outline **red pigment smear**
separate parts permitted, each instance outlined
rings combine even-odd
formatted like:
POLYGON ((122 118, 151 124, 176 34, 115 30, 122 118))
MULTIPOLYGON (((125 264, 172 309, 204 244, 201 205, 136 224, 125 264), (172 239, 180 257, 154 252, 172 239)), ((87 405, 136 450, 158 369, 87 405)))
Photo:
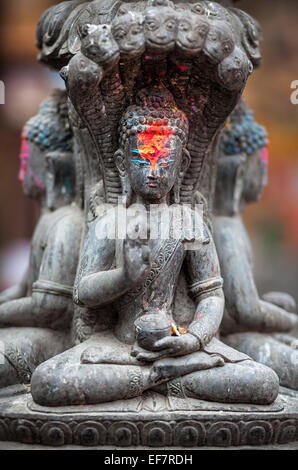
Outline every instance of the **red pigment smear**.
POLYGON ((22 131, 21 138, 20 160, 20 169, 18 177, 20 182, 24 184, 25 177, 27 172, 32 175, 34 182, 34 184, 38 187, 43 191, 45 189, 41 181, 38 177, 34 175, 28 166, 28 159, 30 155, 30 146, 28 142, 27 141, 24 130, 22 131))
POLYGON ((28 160, 30 152, 30 147, 26 139, 24 129, 21 136, 21 142, 20 159, 20 163, 19 180, 23 183, 24 181, 27 168, 28 160))
POLYGON ((167 158, 169 155, 170 149, 167 145, 169 139, 173 133, 171 127, 167 125, 163 126, 159 124, 153 122, 145 131, 138 134, 137 141, 137 146, 140 156, 144 159, 146 159, 150 162, 153 172, 156 168, 157 163, 160 158, 167 158))
POLYGON ((261 158, 265 165, 267 166, 269 162, 269 146, 267 145, 265 149, 264 149, 262 153, 261 158))
POLYGON ((188 67, 187 65, 177 65, 177 66, 179 69, 180 70, 184 72, 185 71, 189 68, 188 67))

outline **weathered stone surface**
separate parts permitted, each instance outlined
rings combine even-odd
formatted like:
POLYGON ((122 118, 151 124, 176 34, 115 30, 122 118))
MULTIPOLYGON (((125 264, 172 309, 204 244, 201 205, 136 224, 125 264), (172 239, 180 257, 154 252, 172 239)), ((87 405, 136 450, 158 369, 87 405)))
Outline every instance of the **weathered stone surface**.
MULTIPOLYGON (((34 234, 30 269, 29 293, 25 299, 25 283, 2 294, 0 304, 0 340, 5 339, 4 366, 0 366, 0 386, 31 382, 31 393, 21 394, 19 389, 3 390, 0 402, 0 439, 45 446, 186 447, 224 447, 278 445, 297 440, 296 396, 283 393, 278 398, 279 382, 276 373, 251 352, 240 347, 232 348, 220 339, 219 333, 228 334, 224 313, 224 293, 228 315, 233 298, 228 286, 242 279, 231 260, 245 256, 237 244, 243 231, 232 217, 242 203, 255 200, 263 181, 259 155, 250 158, 248 166, 242 168, 244 156, 223 161, 219 143, 224 137, 232 111, 241 109, 239 102, 249 76, 260 63, 261 32, 258 23, 247 14, 231 6, 234 2, 152 0, 132 2, 113 0, 71 0, 54 6, 45 12, 38 25, 37 44, 42 62, 60 71, 67 88, 54 112, 48 116, 48 103, 44 104, 24 140, 21 171, 26 191, 41 201, 42 216, 34 234), (213 239, 213 202, 215 195, 215 211, 227 210, 223 234, 216 223, 217 249, 213 239), (227 224, 231 230, 230 240, 223 244, 227 224), (52 133, 52 117, 55 124, 58 116, 61 122, 52 133), (53 149, 53 135, 60 144, 53 149)), ((276 309, 293 308, 291 300, 283 294, 269 293, 266 298, 276 309)), ((242 318, 243 324, 251 322, 253 331, 262 331, 252 314, 249 302, 242 318)), ((283 312, 285 324, 297 319, 291 312, 283 312)), ((247 283, 235 299, 241 304, 247 283)), ((284 334, 278 341, 288 343, 284 334)))
POLYGON ((174 402, 158 394, 150 393, 141 399, 134 399, 112 404, 74 407, 44 408, 33 404, 29 394, 7 398, 1 401, 0 414, 1 441, 14 441, 32 445, 41 445, 57 447, 70 446, 78 446, 100 448, 172 448, 219 448, 250 446, 265 447, 282 445, 293 442, 298 439, 298 396, 291 397, 282 393, 274 405, 262 406, 213 404, 196 400, 185 402, 176 398, 174 402))

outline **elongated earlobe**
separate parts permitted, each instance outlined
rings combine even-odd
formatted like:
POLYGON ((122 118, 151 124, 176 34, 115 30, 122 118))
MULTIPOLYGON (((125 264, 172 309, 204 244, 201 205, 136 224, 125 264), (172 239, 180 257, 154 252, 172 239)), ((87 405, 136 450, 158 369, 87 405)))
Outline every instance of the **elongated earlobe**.
POLYGON ((175 204, 179 204, 181 202, 180 193, 182 183, 187 170, 189 167, 191 161, 191 157, 187 149, 185 147, 182 152, 182 158, 180 170, 176 181, 173 188, 173 193, 174 202, 175 204))
POLYGON ((217 165, 217 172, 216 187, 214 205, 214 210, 217 215, 226 215, 231 216, 240 213, 240 206, 243 195, 244 185, 245 164, 246 158, 241 154, 238 155, 221 157, 217 165))
POLYGON ((183 148, 182 155, 181 169, 180 172, 181 176, 179 175, 183 180, 185 174, 189 167, 191 162, 191 158, 190 154, 186 148, 183 148))
POLYGON ((235 177, 235 182, 233 196, 233 205, 232 210, 233 214, 235 214, 239 213, 240 205, 244 188, 244 167, 242 163, 237 169, 235 177))
POLYGON ((47 206, 50 210, 54 210, 61 206, 70 204, 73 200, 74 196, 75 181, 75 177, 73 165, 73 156, 71 152, 58 152, 49 152, 46 156, 46 196, 47 206))

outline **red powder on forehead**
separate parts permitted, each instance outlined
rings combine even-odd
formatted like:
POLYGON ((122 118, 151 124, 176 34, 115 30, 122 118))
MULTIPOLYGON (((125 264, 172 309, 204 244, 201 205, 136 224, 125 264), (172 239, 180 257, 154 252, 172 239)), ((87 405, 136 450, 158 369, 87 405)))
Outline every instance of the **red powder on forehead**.
POLYGON ((26 139, 25 133, 23 129, 23 131, 21 137, 20 161, 20 163, 19 180, 23 183, 24 181, 28 163, 28 160, 30 152, 30 147, 26 139))
POLYGON ((163 126, 158 124, 153 123, 147 127, 146 131, 139 133, 137 139, 137 148, 141 157, 149 161, 153 170, 155 170, 157 163, 160 158, 166 158, 169 156, 170 150, 169 146, 167 146, 170 138, 173 133, 173 129, 167 125, 163 126))

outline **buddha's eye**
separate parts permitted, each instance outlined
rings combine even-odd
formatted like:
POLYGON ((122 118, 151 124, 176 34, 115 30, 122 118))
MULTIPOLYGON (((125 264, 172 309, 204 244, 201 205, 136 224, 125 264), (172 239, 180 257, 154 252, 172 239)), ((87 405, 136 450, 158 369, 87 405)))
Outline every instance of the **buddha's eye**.
POLYGON ((175 21, 171 20, 167 22, 166 25, 167 29, 170 31, 174 30, 176 25, 175 21))
POLYGON ((168 160, 164 160, 160 162, 159 161, 159 166, 163 167, 164 168, 170 166, 170 164, 175 160, 171 159, 166 159, 168 160))

